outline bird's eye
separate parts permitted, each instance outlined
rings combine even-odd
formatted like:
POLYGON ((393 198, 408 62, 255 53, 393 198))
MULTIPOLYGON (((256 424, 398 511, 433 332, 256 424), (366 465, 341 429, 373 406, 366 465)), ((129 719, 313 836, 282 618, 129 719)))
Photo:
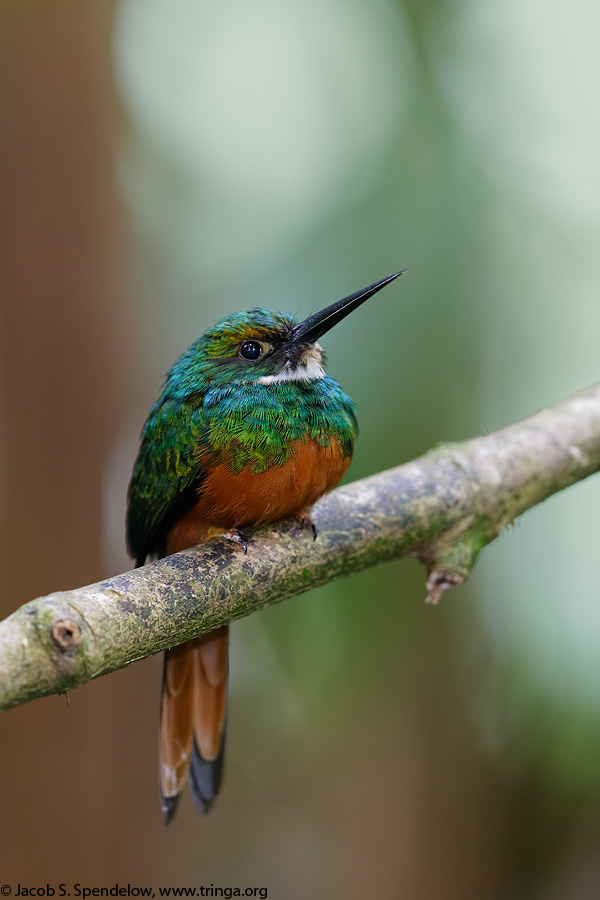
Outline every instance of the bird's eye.
POLYGON ((239 348, 239 356, 245 360, 254 361, 258 359, 263 354, 263 348, 259 342, 255 341, 244 341, 239 348))

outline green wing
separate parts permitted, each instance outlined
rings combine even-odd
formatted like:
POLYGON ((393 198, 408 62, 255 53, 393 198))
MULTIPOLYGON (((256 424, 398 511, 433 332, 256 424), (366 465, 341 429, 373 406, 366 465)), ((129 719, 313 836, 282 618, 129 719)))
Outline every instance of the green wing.
POLYGON ((205 430, 202 408, 162 397, 152 409, 143 430, 140 449, 134 468, 128 492, 127 529, 127 544, 131 555, 140 566, 149 554, 162 555, 167 534, 171 527, 191 509, 197 498, 197 492, 204 476, 194 453, 202 441, 205 430))

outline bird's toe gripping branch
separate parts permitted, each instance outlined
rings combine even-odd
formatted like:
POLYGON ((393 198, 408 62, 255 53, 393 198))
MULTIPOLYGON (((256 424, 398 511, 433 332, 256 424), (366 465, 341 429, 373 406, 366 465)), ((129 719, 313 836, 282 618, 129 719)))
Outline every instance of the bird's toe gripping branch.
POLYGON ((295 517, 299 523, 301 532, 307 527, 310 528, 313 536, 313 540, 316 540, 318 533, 317 526, 305 510, 295 514, 295 517))
POLYGON ((235 528, 222 532, 222 536, 233 541, 241 546, 245 556, 248 552, 248 547, 246 534, 239 529, 235 528))

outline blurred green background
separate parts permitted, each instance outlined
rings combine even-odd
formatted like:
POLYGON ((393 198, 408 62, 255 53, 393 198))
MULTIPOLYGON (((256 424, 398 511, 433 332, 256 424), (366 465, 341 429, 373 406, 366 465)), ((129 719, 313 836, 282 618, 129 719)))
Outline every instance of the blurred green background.
MULTIPOLYGON (((3 616, 36 595, 89 583, 130 567, 124 548, 125 494, 141 426, 170 363, 213 321, 231 311, 262 305, 304 315, 401 267, 410 273, 324 338, 330 371, 358 403, 361 431, 350 479, 399 464, 443 440, 458 440, 501 427, 598 380, 600 238, 599 8, 590 0, 561 4, 530 0, 259 0, 210 5, 203 0, 1 1, 0 16, 0 601, 3 616)), ((600 610, 597 565, 599 482, 592 478, 530 512, 485 552, 469 584, 435 608, 424 606, 424 571, 406 561, 361 574, 252 616, 233 627, 230 744, 225 792, 209 819, 198 819, 186 797, 174 827, 164 830, 158 806, 156 755, 160 659, 155 657, 62 697, 47 698, 3 715, 0 723, 1 881, 14 885, 177 886, 263 887, 273 899, 597 898, 600 879, 600 610)))

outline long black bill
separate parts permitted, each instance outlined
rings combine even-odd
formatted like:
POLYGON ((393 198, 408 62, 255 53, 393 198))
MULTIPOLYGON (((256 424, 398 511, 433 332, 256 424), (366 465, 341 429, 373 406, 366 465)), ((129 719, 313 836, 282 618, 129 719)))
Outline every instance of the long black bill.
POLYGON ((408 270, 404 269, 334 303, 319 312, 314 314, 296 326, 293 331, 292 338, 293 342, 312 343, 316 341, 329 330, 377 292, 408 270))

